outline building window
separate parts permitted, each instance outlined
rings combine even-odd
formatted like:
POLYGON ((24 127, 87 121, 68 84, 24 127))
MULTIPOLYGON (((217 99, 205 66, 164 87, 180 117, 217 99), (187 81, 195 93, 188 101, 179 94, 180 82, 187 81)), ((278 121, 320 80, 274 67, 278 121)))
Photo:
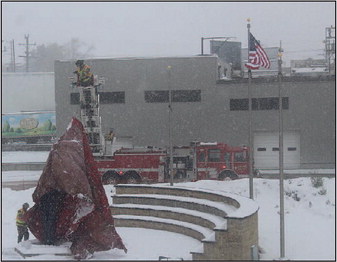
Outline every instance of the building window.
POLYGON ((105 104, 126 103, 125 102, 125 92, 99 92, 100 98, 100 103, 105 104))
POLYGON ((198 160, 200 162, 205 162, 206 156, 204 151, 203 151, 199 153, 198 160))
POLYGON ((201 102, 201 90, 173 90, 172 93, 172 102, 201 102))
MULTIPOLYGON (((121 103, 125 103, 125 92, 99 92, 100 98, 100 103, 105 104, 121 103)), ((75 105, 80 104, 80 94, 78 93, 71 93, 70 96, 70 104, 75 105)))
POLYGON ((288 110, 289 108, 289 97, 282 97, 282 109, 284 109, 288 110))
POLYGON ((230 111, 237 111, 244 110, 248 110, 248 99, 230 99, 230 111))
MULTIPOLYGON (((252 101, 252 110, 278 110, 279 108, 279 98, 277 97, 270 97, 266 98, 253 98, 252 101)), ((287 97, 283 97, 282 100, 283 109, 288 109, 289 107, 289 98, 287 97)))
MULTIPOLYGON (((278 110, 279 108, 279 98, 277 97, 269 97, 267 98, 252 98, 252 110, 278 110)), ((246 99, 230 99, 230 111, 248 110, 248 99, 244 98, 246 99)), ((283 109, 289 109, 289 98, 287 97, 283 97, 282 99, 282 103, 283 109)))
MULTIPOLYGON (((200 102, 201 100, 201 90, 172 90, 172 102, 200 102)), ((158 91, 160 90, 156 91, 145 91, 144 95, 146 104, 147 103, 168 103, 169 101, 169 91, 167 90, 158 91)))
POLYGON ((288 151, 296 151, 298 149, 295 147, 288 147, 288 151))
POLYGON ((208 154, 208 161, 211 162, 220 162, 220 149, 209 149, 208 154))
POLYGON ((80 104, 80 94, 78 93, 71 93, 70 96, 70 104, 72 105, 76 105, 80 104))
POLYGON ((279 151, 279 148, 278 147, 274 147, 273 146, 272 151, 279 151))
POLYGON ((145 102, 148 103, 162 103, 169 102, 169 92, 167 91, 145 91, 145 102))
POLYGON ((246 162, 247 160, 246 153, 244 152, 236 152, 234 155, 234 161, 237 162, 246 162))
POLYGON ((257 148, 257 151, 260 152, 266 151, 266 148, 257 148))

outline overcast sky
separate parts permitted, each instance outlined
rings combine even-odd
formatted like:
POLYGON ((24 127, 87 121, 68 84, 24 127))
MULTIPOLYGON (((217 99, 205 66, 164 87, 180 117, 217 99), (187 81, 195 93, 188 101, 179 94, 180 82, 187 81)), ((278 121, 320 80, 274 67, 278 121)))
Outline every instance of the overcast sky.
MULTIPOLYGON (((324 58, 324 48, 325 28, 335 24, 335 2, 254 2, 250 3, 246 2, 150 2, 39 2, 2 2, 2 35, 3 45, 7 44, 9 40, 15 39, 17 56, 24 55, 24 47, 17 44, 25 42, 24 34, 29 34, 31 43, 42 44, 55 43, 64 44, 72 38, 77 38, 95 48, 92 52, 95 57, 166 56, 200 55, 201 37, 213 37, 217 36, 236 37, 230 40, 242 42, 242 47, 247 47, 247 18, 251 18, 251 31, 256 39, 260 40, 263 47, 278 47, 281 39, 284 51, 284 60, 313 57, 318 58, 324 58)), ((205 53, 209 53, 209 44, 205 41, 205 53)), ((17 63, 23 62, 23 58, 18 58, 17 63)))

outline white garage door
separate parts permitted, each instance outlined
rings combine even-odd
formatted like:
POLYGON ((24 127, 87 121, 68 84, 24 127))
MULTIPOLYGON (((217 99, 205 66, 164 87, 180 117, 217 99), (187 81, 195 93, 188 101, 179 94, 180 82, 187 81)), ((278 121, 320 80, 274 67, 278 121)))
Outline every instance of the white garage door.
MULTIPOLYGON (((278 132, 259 132, 254 134, 254 154, 255 168, 262 169, 270 169, 279 168, 279 136, 278 132)), ((284 149, 284 168, 289 169, 300 168, 300 137, 299 133, 295 132, 284 132, 283 141, 284 149)))

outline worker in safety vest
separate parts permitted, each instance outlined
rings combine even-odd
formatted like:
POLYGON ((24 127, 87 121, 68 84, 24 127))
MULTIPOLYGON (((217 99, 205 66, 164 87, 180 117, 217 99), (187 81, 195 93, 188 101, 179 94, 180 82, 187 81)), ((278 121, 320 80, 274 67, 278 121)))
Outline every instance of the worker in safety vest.
POLYGON ((75 64, 77 66, 77 70, 73 73, 77 75, 77 86, 81 86, 85 87, 93 85, 93 75, 90 71, 90 66, 86 65, 83 60, 77 60, 75 64))
POLYGON ((25 220, 25 216, 29 207, 29 205, 28 203, 24 203, 22 207, 22 208, 17 211, 16 222, 16 224, 18 232, 18 242, 19 244, 22 240, 23 237, 25 241, 29 239, 29 236, 28 227, 25 220))

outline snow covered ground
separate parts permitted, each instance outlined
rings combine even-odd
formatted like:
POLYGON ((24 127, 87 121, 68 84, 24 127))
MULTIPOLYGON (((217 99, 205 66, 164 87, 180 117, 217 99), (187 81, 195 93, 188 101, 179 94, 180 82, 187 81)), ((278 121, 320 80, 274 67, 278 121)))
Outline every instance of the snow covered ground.
POLYGON ((49 151, 6 151, 2 152, 2 162, 5 163, 12 163, 31 162, 46 162, 47 159, 49 155, 49 151))
MULTIPOLYGON (((285 229, 286 257, 292 260, 335 260, 335 178, 322 178, 323 186, 314 187, 309 177, 289 179, 284 180, 285 196, 285 229)), ((113 250, 95 253, 93 259, 98 260, 158 260, 159 256, 164 256, 179 259, 189 260, 193 257, 188 253, 201 245, 198 240, 182 235, 163 231, 137 228, 116 228, 128 248, 127 254, 120 250, 113 250)), ((254 197, 260 207, 259 212, 259 243, 264 251, 260 259, 271 260, 280 258, 279 243, 279 181, 275 179, 269 179, 255 178, 254 183, 254 197)), ((24 260, 15 251, 17 235, 15 221, 16 212, 25 201, 33 207, 32 195, 34 188, 21 191, 16 191, 2 187, 2 260, 24 260)), ((234 193, 245 197, 249 197, 249 179, 240 179, 233 181, 202 181, 176 184, 176 186, 192 187, 234 193)), ((2 152, 2 162, 10 163, 17 162, 45 162, 50 152, 2 152)), ((38 180, 42 171, 7 171, 2 173, 2 181, 19 181, 38 180)), ((60 260, 69 259, 69 257, 45 255, 37 257, 32 257, 31 260, 60 260)), ((111 196, 115 191, 113 186, 104 186, 110 203, 112 203, 111 196)), ((316 169, 311 172, 319 174, 316 169)))
MULTIPOLYGON (((286 257, 292 260, 335 260, 335 178, 322 178, 323 186, 314 187, 310 178, 285 179, 285 228, 286 257)), ((120 250, 113 250, 95 253, 93 259, 98 260, 158 260, 159 256, 164 256, 188 260, 192 259, 189 252, 199 246, 199 241, 179 234, 155 230, 130 228, 117 228, 128 249, 127 254, 120 250)), ((264 249, 261 259, 271 260, 280 258, 279 245, 279 180, 256 178, 254 182, 254 196, 260 208, 259 213, 259 244, 264 249)), ((14 191, 7 188, 2 188, 2 260, 18 260, 23 259, 14 251, 17 235, 15 224, 15 218, 16 212, 23 202, 27 202, 32 206, 32 195, 34 188, 21 191, 14 191)), ((182 186, 230 192, 249 197, 249 179, 244 179, 232 181, 203 181, 175 184, 178 186, 182 186)), ((69 257, 45 255, 38 257, 32 257, 31 260, 54 260, 69 259, 69 257)), ((114 190, 114 186, 104 186, 110 202, 114 190)))

